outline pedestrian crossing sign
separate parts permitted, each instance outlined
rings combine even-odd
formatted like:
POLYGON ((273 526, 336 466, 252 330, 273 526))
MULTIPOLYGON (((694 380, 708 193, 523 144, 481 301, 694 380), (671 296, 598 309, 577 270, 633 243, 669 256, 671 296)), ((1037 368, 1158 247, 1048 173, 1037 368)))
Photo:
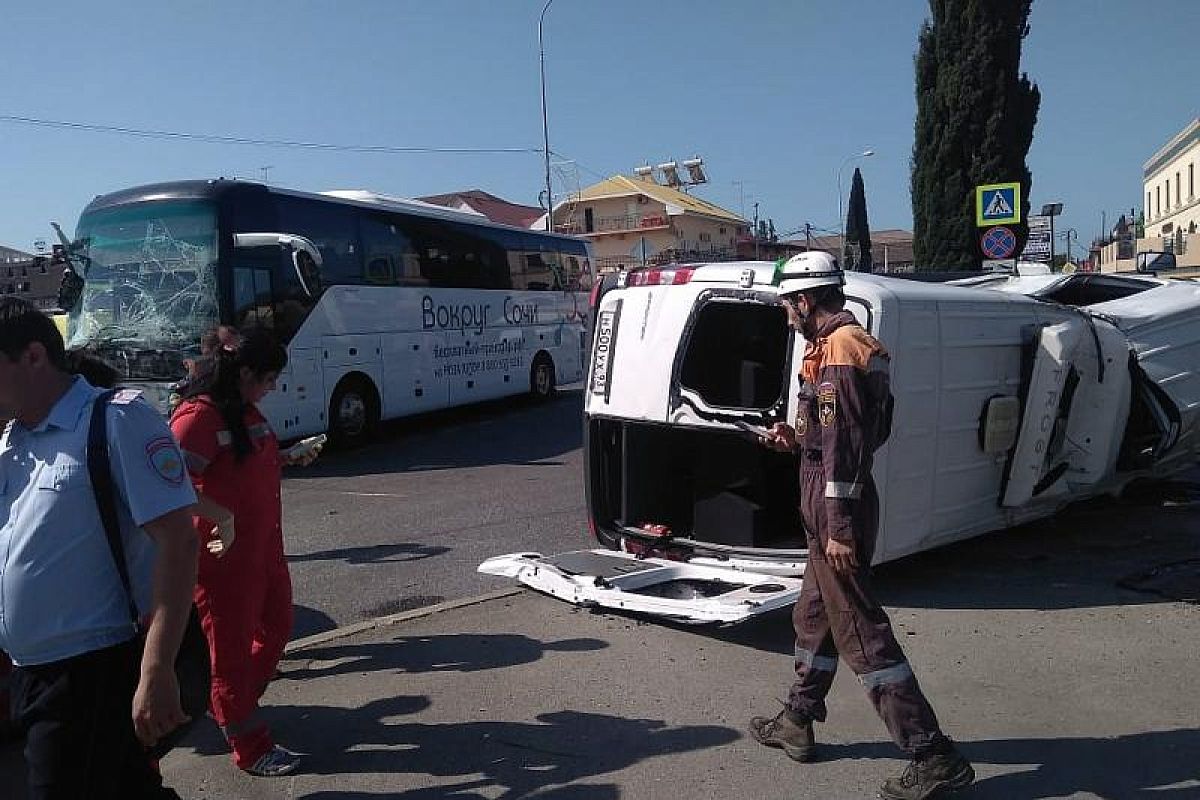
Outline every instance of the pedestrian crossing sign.
POLYGON ((1020 182, 994 184, 976 186, 976 218, 977 226, 982 227, 1019 224, 1021 219, 1021 193, 1020 182))

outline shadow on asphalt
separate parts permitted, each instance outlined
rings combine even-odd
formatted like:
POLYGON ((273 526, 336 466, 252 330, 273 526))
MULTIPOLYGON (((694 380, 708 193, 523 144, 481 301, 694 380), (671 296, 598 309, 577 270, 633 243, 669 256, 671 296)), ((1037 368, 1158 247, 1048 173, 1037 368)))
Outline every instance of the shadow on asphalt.
POLYGON ((546 652, 578 652, 604 649, 609 645, 600 639, 578 638, 547 642, 516 634, 447 634, 420 636, 398 636, 370 644, 335 644, 325 647, 306 648, 290 658, 284 678, 299 680, 353 673, 389 671, 400 673, 450 672, 472 672, 523 665, 540 660, 546 652))
POLYGON ((293 604, 293 621, 291 639, 300 638, 335 629, 337 625, 336 621, 328 615, 316 609, 298 604, 293 604))
MULTIPOLYGON (((375 800, 379 798, 387 798, 391 800, 492 800, 494 793, 477 793, 464 785, 459 787, 434 787, 406 792, 401 794, 390 793, 386 794, 330 792, 319 792, 302 796, 300 800, 375 800)), ((609 784, 601 785, 576 785, 564 787, 557 787, 524 795, 529 800, 617 800, 620 796, 619 787, 609 784)), ((504 795, 511 798, 519 795, 504 795)))
POLYGON ((390 796, 410 799, 441 797, 533 798, 579 798, 595 796, 582 791, 590 787, 555 788, 553 793, 539 791, 547 787, 560 787, 621 770, 642 760, 726 745, 742 737, 735 729, 718 726, 670 726, 661 720, 635 719, 575 711, 543 713, 533 722, 480 721, 436 724, 382 722, 397 715, 393 709, 373 703, 349 713, 344 710, 301 707, 278 709, 293 717, 305 717, 305 723, 288 742, 313 755, 306 762, 306 771, 315 774, 385 774, 408 773, 462 781, 390 796), (353 716, 352 729, 345 721, 353 716))
POLYGON ((297 555, 287 555, 288 563, 323 561, 342 561, 350 565, 360 565, 413 562, 449 553, 452 548, 438 545, 428 545, 413 543, 389 543, 385 544, 331 549, 297 555))
MULTIPOLYGON (((953 796, 978 800, 1012 800, 1018 798, 1096 796, 1111 800, 1182 800, 1200 797, 1200 764, 1194 756, 1200 749, 1200 730, 1182 729, 1133 734, 1108 738, 1041 738, 986 740, 957 742, 962 752, 977 768, 998 765, 1024 768, 1004 774, 980 779, 972 788, 953 796)), ((895 758, 898 750, 889 742, 854 744, 820 744, 820 760, 827 761, 869 758, 895 758)))
POLYGON ((917 555, 876 568, 875 578, 881 599, 886 605, 918 608, 1059 610, 1169 602, 1167 596, 1130 590, 1128 578, 1160 566, 1193 557, 1200 547, 1200 516, 1194 509, 1105 498, 1077 504, 1050 518, 917 555))
MULTIPOLYGON (((461 782, 385 796, 413 800, 428 798, 540 798, 560 800, 617 798, 619 794, 612 785, 578 785, 582 781, 623 769, 646 759, 722 746, 742 738, 739 732, 723 726, 669 726, 662 720, 632 719, 573 710, 540 714, 534 722, 479 721, 431 724, 396 722, 397 718, 422 712, 432 704, 426 696, 400 696, 373 701, 354 709, 315 706, 271 706, 261 709, 262 718, 293 748, 306 753, 304 772, 313 775, 412 774, 454 779, 461 777, 461 782)), ((216 726, 210 723, 195 728, 186 744, 202 755, 219 755, 229 752, 216 726)), ((306 798, 378 797, 383 795, 318 792, 306 798)))
POLYGON ((549 461, 582 447, 582 391, 574 389, 560 392, 551 400, 539 402, 526 397, 508 398, 384 423, 371 444, 354 450, 329 451, 307 468, 287 472, 291 480, 429 471, 493 465, 556 465, 562 462, 549 461), (449 441, 446 436, 431 437, 423 434, 448 431, 462 434, 449 441))

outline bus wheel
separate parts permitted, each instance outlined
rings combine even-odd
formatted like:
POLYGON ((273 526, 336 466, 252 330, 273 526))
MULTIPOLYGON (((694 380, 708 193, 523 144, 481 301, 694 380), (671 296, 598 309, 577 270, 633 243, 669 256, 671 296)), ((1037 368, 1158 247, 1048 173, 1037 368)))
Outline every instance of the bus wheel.
POLYGON ((378 402, 373 389, 368 381, 360 378, 350 378, 342 381, 334 392, 330 405, 329 413, 331 438, 339 445, 352 447, 363 444, 379 422, 378 402))
POLYGON ((549 355, 543 352, 536 356, 531 367, 530 388, 531 394, 537 399, 546 399, 554 395, 556 389, 554 364, 549 355))

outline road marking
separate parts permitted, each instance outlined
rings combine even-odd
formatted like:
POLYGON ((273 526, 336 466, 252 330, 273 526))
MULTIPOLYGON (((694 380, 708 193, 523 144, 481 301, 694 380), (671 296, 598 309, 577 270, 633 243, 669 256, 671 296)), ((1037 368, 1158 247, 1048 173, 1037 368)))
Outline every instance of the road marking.
POLYGON ((406 498, 408 496, 403 494, 389 493, 357 492, 343 491, 338 491, 337 494, 360 497, 382 497, 402 499, 406 498))

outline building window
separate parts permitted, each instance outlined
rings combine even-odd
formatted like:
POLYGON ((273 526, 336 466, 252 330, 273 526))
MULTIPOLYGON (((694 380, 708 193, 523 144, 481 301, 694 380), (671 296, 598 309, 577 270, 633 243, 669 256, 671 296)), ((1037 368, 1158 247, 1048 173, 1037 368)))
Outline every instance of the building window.
POLYGON ((1194 183, 1194 163, 1189 164, 1189 199, 1195 198, 1194 183))
POLYGON ((1162 186, 1155 187, 1155 217, 1161 216, 1161 194, 1162 186))
POLYGON ((1151 206, 1152 208, 1151 196, 1150 192, 1148 190, 1146 201, 1146 213, 1149 217, 1151 206))
POLYGON ((1176 181, 1175 194, 1176 206, 1179 206, 1181 203, 1181 183, 1180 174, 1177 170, 1176 175, 1176 181))

